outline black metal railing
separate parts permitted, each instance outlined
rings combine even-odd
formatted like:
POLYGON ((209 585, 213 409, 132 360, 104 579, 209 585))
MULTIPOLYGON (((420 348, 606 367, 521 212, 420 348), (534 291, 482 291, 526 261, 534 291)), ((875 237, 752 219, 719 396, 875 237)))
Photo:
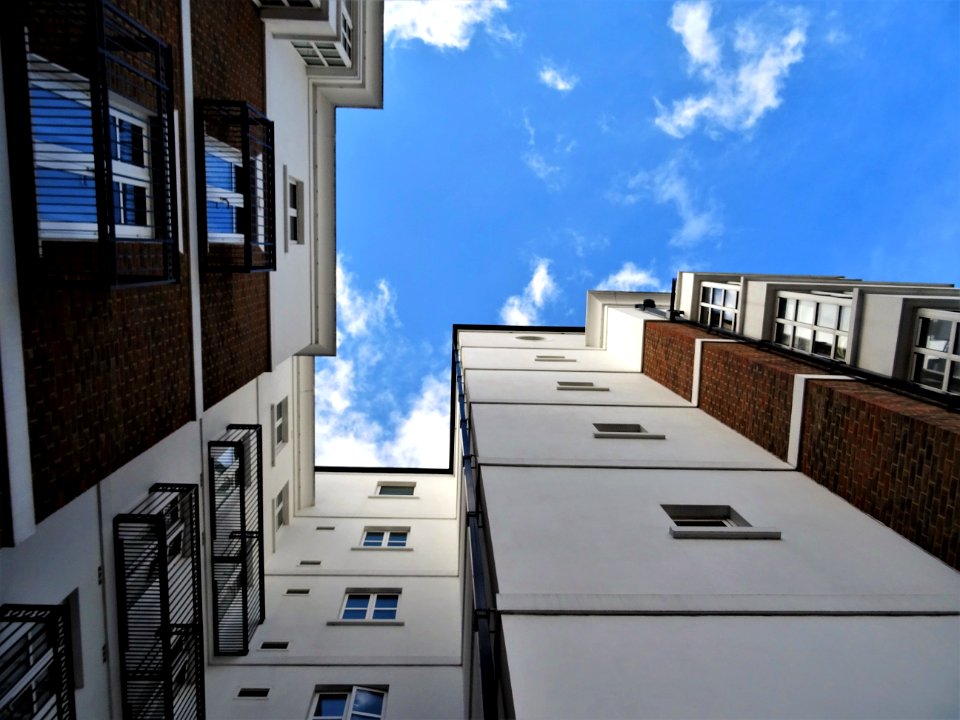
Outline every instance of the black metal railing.
POLYGON ((153 486, 147 498, 130 512, 114 517, 114 546, 117 581, 117 606, 120 652, 120 675, 124 718, 165 720, 203 718, 205 714, 198 501, 198 485, 158 484, 153 486))
POLYGON ((466 541, 469 554, 473 604, 473 630, 477 639, 477 647, 480 666, 480 685, 483 716, 485 720, 494 720, 500 716, 500 671, 497 657, 502 650, 499 646, 499 619, 492 590, 487 555, 487 543, 478 470, 474 465, 474 457, 471 451, 471 434, 467 415, 462 370, 454 337, 453 362, 456 379, 460 429, 463 454, 463 473, 466 504, 466 541))
POLYGON ((9 605, 0 606, 0 718, 17 719, 21 718, 71 720, 76 717, 74 694, 74 678, 68 608, 64 605, 9 605))
POLYGON ((274 123, 246 102, 227 100, 195 100, 195 113, 198 228, 201 266, 204 271, 239 272, 267 271, 276 269, 274 135, 274 123))
POLYGON ((173 112, 174 73, 171 47, 106 0, 31 0, 6 6, 2 34, 3 61, 11 171, 16 180, 12 188, 18 260, 34 273, 63 280, 101 281, 114 286, 176 282, 179 278, 173 112))
POLYGON ((254 632, 265 617, 264 592, 264 565, 262 519, 262 433, 260 425, 229 425, 225 434, 219 440, 208 442, 208 464, 210 495, 210 526, 211 530, 214 633, 214 653, 218 655, 246 655, 254 632))

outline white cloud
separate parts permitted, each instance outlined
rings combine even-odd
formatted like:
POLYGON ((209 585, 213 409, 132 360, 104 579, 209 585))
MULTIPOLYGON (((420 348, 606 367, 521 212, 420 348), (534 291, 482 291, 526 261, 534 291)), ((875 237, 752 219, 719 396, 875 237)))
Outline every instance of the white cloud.
POLYGON ((585 257, 588 252, 605 249, 610 243, 609 239, 603 236, 588 237, 572 229, 567 229, 567 233, 571 240, 575 254, 579 257, 585 257))
POLYGON ((806 14, 800 10, 789 11, 774 7, 738 23, 735 28, 734 50, 737 59, 732 67, 724 67, 720 55, 720 46, 710 29, 711 6, 706 0, 697 3, 681 2, 674 5, 670 27, 680 35, 690 61, 691 72, 695 71, 708 86, 706 92, 674 101, 669 108, 654 99, 658 111, 655 122, 663 131, 677 138, 685 137, 702 121, 709 126, 741 131, 751 129, 765 113, 780 106, 782 102, 781 91, 790 67, 803 59, 807 25, 806 14))
POLYGON ((675 231, 669 241, 671 245, 688 248, 697 244, 707 237, 716 236, 722 234, 723 226, 716 209, 712 206, 706 208, 698 207, 687 180, 681 173, 678 160, 674 159, 665 163, 652 171, 641 171, 627 181, 628 193, 610 193, 610 199, 623 205, 633 205, 645 197, 649 197, 658 204, 673 204, 682 222, 681 227, 675 231))
POLYGON ((550 259, 537 259, 532 277, 521 295, 514 295, 507 298, 500 311, 501 320, 504 324, 513 325, 533 325, 538 324, 538 312, 546 302, 554 297, 557 291, 557 286, 549 272, 550 259))
POLYGON ((338 356, 318 360, 314 375, 315 463, 322 465, 386 466, 395 467, 444 467, 448 463, 449 409, 448 377, 443 371, 422 376, 419 390, 393 409, 386 420, 377 420, 366 402, 379 388, 381 400, 392 403, 392 389, 384 363, 384 347, 394 348, 390 356, 394 359, 403 343, 390 333, 397 324, 395 300, 388 281, 380 279, 368 293, 357 289, 354 276, 345 268, 343 258, 338 256, 337 274, 338 326, 338 356))
POLYGON ((523 117, 524 129, 526 130, 528 137, 528 145, 532 147, 535 145, 536 137, 536 131, 529 118, 527 111, 523 110, 523 117))
POLYGON ((565 93, 574 89, 579 82, 579 77, 561 70, 554 66, 551 62, 547 61, 540 69, 538 75, 541 82, 547 86, 561 92, 565 93))
POLYGON ((600 290, 633 291, 644 289, 656 290, 664 286, 649 270, 638 268, 633 262, 625 262, 618 271, 606 277, 596 289, 600 290))
POLYGON ((527 166, 538 178, 546 183, 550 189, 557 189, 559 186, 559 180, 560 166, 550 165, 539 152, 534 151, 530 151, 523 156, 523 160, 527 166))
POLYGON ((507 0, 389 0, 384 7, 384 39, 388 42, 416 39, 442 49, 452 48, 462 50, 468 48, 477 27, 481 26, 494 38, 515 44, 519 43, 520 36, 512 32, 504 25, 496 20, 497 13, 508 10, 507 0))

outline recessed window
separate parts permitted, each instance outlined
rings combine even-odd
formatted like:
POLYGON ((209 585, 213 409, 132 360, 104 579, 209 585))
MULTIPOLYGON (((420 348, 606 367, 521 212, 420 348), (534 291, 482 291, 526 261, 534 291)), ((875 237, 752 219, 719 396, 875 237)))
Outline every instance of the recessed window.
POLYGON ((285 225, 286 231, 285 240, 286 238, 285 250, 289 250, 289 244, 303 244, 305 240, 305 225, 306 213, 304 203, 304 183, 287 174, 286 165, 284 169, 285 179, 285 193, 286 215, 285 225))
POLYGON ((398 529, 378 528, 376 529, 367 529, 363 534, 361 542, 361 546, 367 548, 402 548, 407 546, 408 532, 407 528, 398 529))
POLYGON ((346 593, 340 617, 341 620, 354 621, 391 621, 397 619, 399 597, 399 593, 393 592, 379 592, 375 593, 346 593))
POLYGON ((299 560, 299 566, 303 567, 312 566, 320 566, 323 562, 320 560, 299 560))
POLYGON ((720 328, 732 331, 736 329, 740 292, 740 287, 738 283, 723 283, 703 282, 701 286, 701 296, 699 314, 699 322, 704 325, 720 328))
POLYGON ((576 362, 576 359, 572 358, 568 358, 563 355, 535 355, 535 362, 576 362))
POLYGON ((650 432, 638 423, 594 423, 595 430, 594 437, 598 438, 621 439, 665 439, 665 435, 650 432))
POLYGON ((272 406, 273 446, 273 459, 275 464, 276 458, 279 453, 288 443, 290 422, 289 413, 289 400, 285 396, 281 401, 272 406))
POLYGON ((319 687, 311 707, 313 711, 308 720, 378 720, 383 718, 387 694, 385 691, 362 687, 319 687))
POLYGON ((284 651, 288 649, 289 643, 288 641, 263 641, 260 645, 260 650, 271 651, 284 651))
POLYGON ((753 527, 747 520, 728 505, 661 505, 674 524, 669 529, 672 537, 683 539, 781 539, 781 534, 778 529, 766 527, 753 527))
POLYGON ((414 496, 416 483, 388 483, 384 482, 378 484, 377 491, 377 495, 384 497, 388 496, 393 497, 410 497, 414 496))
POLYGON ((840 361, 846 361, 851 314, 850 294, 842 293, 829 294, 780 292, 777 297, 777 311, 774 330, 774 342, 801 352, 821 356, 840 361))
POLYGON ((960 313, 923 309, 918 312, 915 337, 913 343, 911 381, 939 391, 960 395, 960 313))
POLYGON ((288 491, 289 485, 285 484, 283 488, 275 499, 274 513, 275 517, 275 532, 279 532, 281 527, 289 524, 288 497, 288 491))
POLYGON ((608 391, 610 388, 595 386, 594 382, 586 381, 557 381, 557 390, 566 391, 608 391))
POLYGON ((546 339, 544 336, 534 335, 519 335, 515 336, 517 340, 526 341, 542 341, 546 339))
POLYGON ((289 588, 285 590, 285 595, 292 596, 304 596, 309 595, 311 589, 305 588, 289 588))
POLYGON ((262 699, 268 697, 271 688, 254 688, 240 688, 237 694, 237 698, 258 698, 262 699))

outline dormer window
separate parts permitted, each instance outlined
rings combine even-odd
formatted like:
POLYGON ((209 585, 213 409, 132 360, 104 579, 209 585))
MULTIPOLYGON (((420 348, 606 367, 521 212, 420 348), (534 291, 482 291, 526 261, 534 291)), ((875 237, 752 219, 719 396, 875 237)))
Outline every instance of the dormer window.
POLYGON ((777 308, 774 331, 774 343, 802 352, 840 361, 845 361, 847 357, 851 312, 850 297, 844 294, 827 294, 780 292, 777 297, 777 308))
POLYGON ((736 330, 739 308, 740 289, 738 285, 722 283, 703 282, 701 286, 701 296, 699 314, 699 320, 700 324, 732 331, 736 330))
POLYGON ((960 312, 923 309, 918 312, 911 362, 912 367, 911 378, 913 382, 940 391, 960 395, 960 312))

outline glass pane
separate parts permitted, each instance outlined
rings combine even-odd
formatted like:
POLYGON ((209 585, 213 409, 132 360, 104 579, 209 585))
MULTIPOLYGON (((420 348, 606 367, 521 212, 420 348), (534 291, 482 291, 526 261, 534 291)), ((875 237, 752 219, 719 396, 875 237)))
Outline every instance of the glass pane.
POLYGON ((725 307, 736 308, 738 303, 738 292, 733 290, 727 290, 725 295, 724 302, 725 307))
POLYGON ((828 303, 820 303, 818 309, 816 324, 821 327, 830 328, 836 328, 839 311, 839 306, 828 303))
POLYGON ((847 342, 847 335, 838 335, 837 340, 835 356, 836 360, 846 360, 847 342))
POLYGON ((946 367, 946 359, 942 358, 915 353, 914 356, 915 360, 914 381, 924 385, 938 389, 942 389, 943 385, 944 374, 946 367))
POLYGON ((362 620, 366 619, 366 609, 359 610, 351 609, 345 609, 342 616, 342 619, 347 620, 362 620))
POLYGON ((839 329, 846 332, 850 330, 849 329, 851 310, 849 306, 841 306, 839 312, 839 329))
POLYGON ((723 290, 720 288, 712 288, 711 304, 719 306, 722 306, 723 302, 723 290))
POLYGON ((384 534, 383 532, 368 532, 365 537, 363 543, 364 546, 373 547, 378 547, 382 545, 384 534))
POLYGON ((816 309, 816 303, 808 300, 799 300, 797 307, 797 321, 809 324, 814 324, 816 309))
POLYGON ((720 311, 711 309, 710 314, 709 326, 714 327, 719 327, 720 323, 720 311))
POLYGON ((378 716, 382 715, 384 697, 382 693, 357 688, 353 707, 353 711, 358 712, 362 712, 378 716))
POLYGON ((792 345, 793 333, 793 326, 785 324, 776 323, 775 342, 789 347, 792 345))
POLYGON ((413 495, 414 486, 380 486, 379 491, 379 495, 389 495, 393 496, 408 495, 413 495))
POLYGON ((370 596, 366 594, 351 594, 348 595, 345 607, 350 608, 366 609, 369 603, 370 596))
POLYGON ((795 332, 794 347, 799 350, 805 352, 811 352, 812 346, 812 340, 813 330, 806 328, 795 328, 795 332))
POLYGON ((701 307, 699 317, 699 322, 702 324, 707 324, 709 319, 709 309, 705 307, 701 307))
POLYGON ((406 545, 407 536, 407 532, 392 532, 389 537, 388 546, 393 547, 402 547, 406 545))
POLYGON ((703 286, 701 290, 701 302, 706 303, 710 303, 711 291, 710 287, 703 286))
POLYGON ((376 609, 396 609, 398 605, 399 595, 378 595, 375 604, 376 609))
POLYGON ((343 718, 346 708, 348 693, 321 695, 318 699, 313 716, 314 720, 338 719, 343 718))
POLYGON ((834 334, 821 331, 816 331, 813 347, 813 353, 819 355, 830 357, 832 356, 834 334))
POLYGON ((926 348, 936 350, 943 352, 947 352, 948 345, 952 323, 948 320, 922 318, 921 327, 921 335, 919 345, 926 348))
POLYGON ((948 392, 955 393, 960 393, 960 362, 955 361, 951 363, 950 378, 948 382, 948 392))
POLYGON ((722 326, 724 329, 733 330, 734 328, 734 315, 733 311, 728 310, 724 310, 722 316, 722 326))
POLYGON ((779 298, 777 317, 783 319, 794 320, 796 317, 796 309, 797 301, 792 298, 779 298))

